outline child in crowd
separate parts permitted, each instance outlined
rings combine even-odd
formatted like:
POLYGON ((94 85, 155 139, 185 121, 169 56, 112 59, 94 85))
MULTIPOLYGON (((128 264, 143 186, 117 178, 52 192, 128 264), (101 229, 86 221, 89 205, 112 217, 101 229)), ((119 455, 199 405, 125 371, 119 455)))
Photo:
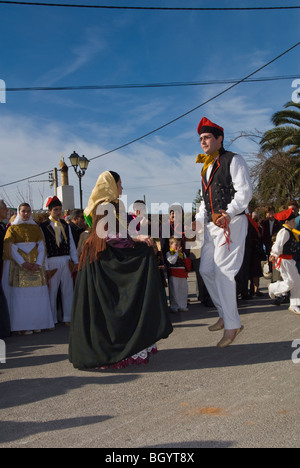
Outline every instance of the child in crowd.
POLYGON ((285 221, 282 228, 277 234, 275 243, 273 244, 270 255, 269 260, 275 264, 276 261, 275 268, 279 270, 283 281, 278 281, 269 285, 269 294, 272 299, 290 291, 290 305, 289 310, 299 315, 300 315, 300 276, 296 267, 296 263, 293 259, 293 256, 299 247, 299 237, 300 232, 295 230, 295 215, 292 209, 289 209, 274 215, 277 220, 285 221))
POLYGON ((173 237, 171 237, 169 241, 169 250, 166 254, 166 258, 169 268, 169 284, 170 306, 170 310, 173 312, 180 312, 178 311, 187 312, 188 310, 187 304, 188 296, 188 282, 187 284, 188 271, 191 271, 191 261, 182 250, 181 240, 173 237))

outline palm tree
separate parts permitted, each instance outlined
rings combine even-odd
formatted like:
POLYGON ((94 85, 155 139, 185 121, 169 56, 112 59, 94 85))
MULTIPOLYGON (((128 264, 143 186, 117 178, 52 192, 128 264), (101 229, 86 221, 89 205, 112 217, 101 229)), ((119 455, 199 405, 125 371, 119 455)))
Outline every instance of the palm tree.
POLYGON ((271 204, 278 208, 286 204, 288 200, 299 200, 300 174, 300 166, 299 162, 300 158, 296 156, 290 156, 286 151, 272 151, 272 155, 269 155, 265 152, 258 154, 258 162, 251 167, 251 174, 255 189, 254 193, 259 201, 264 204, 271 204))
POLYGON ((275 126, 276 127, 265 132, 260 142, 262 151, 276 151, 284 150, 291 156, 300 156, 300 103, 290 101, 284 106, 286 110, 276 112, 272 117, 272 121, 275 126))
POLYGON ((254 167, 257 184, 256 188, 262 200, 271 202, 276 205, 283 205, 289 199, 299 199, 300 173, 300 103, 291 101, 284 105, 285 109, 277 112, 273 115, 271 120, 275 126, 274 128, 265 132, 260 140, 261 152, 258 156, 259 161, 254 167))

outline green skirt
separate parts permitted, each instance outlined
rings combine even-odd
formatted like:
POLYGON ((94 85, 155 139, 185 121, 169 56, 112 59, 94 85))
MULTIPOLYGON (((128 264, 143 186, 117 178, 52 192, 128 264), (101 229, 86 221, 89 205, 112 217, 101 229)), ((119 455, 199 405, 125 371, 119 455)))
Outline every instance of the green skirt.
POLYGON ((73 303, 70 334, 69 357, 75 368, 83 369, 107 366, 118 363, 151 346, 161 339, 168 337, 173 329, 169 316, 156 258, 152 248, 142 243, 131 249, 121 249, 113 248, 107 244, 107 249, 101 253, 100 260, 84 266, 78 274, 75 287, 73 303))

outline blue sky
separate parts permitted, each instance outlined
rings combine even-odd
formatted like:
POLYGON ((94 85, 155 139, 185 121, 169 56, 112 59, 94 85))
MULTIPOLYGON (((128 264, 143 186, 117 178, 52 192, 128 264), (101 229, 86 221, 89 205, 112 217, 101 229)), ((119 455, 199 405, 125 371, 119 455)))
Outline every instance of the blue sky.
MULTIPOLYGON (((201 166, 195 166, 195 157, 201 150, 196 129, 199 121, 204 115, 225 128, 225 147, 242 132, 264 131, 272 127, 270 116, 292 98, 292 79, 276 81, 243 83, 223 95, 156 133, 122 149, 99 158, 97 156, 129 142, 161 126, 205 102, 229 86, 225 84, 197 86, 131 89, 6 92, 6 103, 0 103, 0 144, 1 159, 0 186, 57 167, 62 153, 66 161, 74 150, 92 160, 83 181, 84 201, 85 206, 99 174, 106 169, 120 172, 129 205, 145 195, 149 210, 151 203, 192 203, 200 185, 201 166)), ((0 79, 4 80, 7 88, 137 84, 204 81, 209 80, 241 79, 282 53, 299 41, 299 10, 219 12, 101 10, 8 5, 0 4, 0 79)), ((238 1, 160 0, 156 2, 148 0, 73 0, 65 3, 97 5, 191 7, 251 7, 298 6, 299 2, 292 0, 238 1)), ((0 197, 16 206, 22 197, 30 201, 35 209, 40 208, 43 200, 53 193, 47 182, 36 182, 47 179, 46 175, 31 180, 0 188, 0 197)), ((259 73, 255 77, 300 76, 298 47, 259 73)), ((229 148, 242 154, 251 165, 258 145, 245 138, 238 138, 229 148)), ((77 207, 79 203, 77 176, 70 167, 69 174, 70 184, 74 185, 77 207)))

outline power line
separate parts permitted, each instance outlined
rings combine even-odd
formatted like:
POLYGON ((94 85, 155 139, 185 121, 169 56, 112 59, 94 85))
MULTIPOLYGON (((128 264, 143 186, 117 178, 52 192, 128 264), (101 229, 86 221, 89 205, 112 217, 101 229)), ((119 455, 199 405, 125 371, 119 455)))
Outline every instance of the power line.
MULTIPOLYGON (((300 41, 288 49, 283 52, 279 55, 243 78, 207 100, 190 110, 168 122, 153 130, 120 146, 101 154, 90 159, 90 161, 94 160, 112 153, 124 148, 149 136, 161 130, 183 118, 207 104, 212 101, 223 95, 235 87, 244 82, 260 71, 266 68, 273 63, 282 57, 287 54, 300 45, 300 41)), ((9 183, 1 185, 0 184, 0 188, 15 184, 33 178, 43 175, 52 171, 50 170, 44 172, 9 183)))
POLYGON ((157 7, 135 6, 123 6, 93 5, 71 4, 60 4, 54 3, 34 2, 10 1, 0 0, 0 4, 4 4, 32 6, 60 7, 67 8, 103 9, 118 10, 141 10, 164 11, 248 11, 277 10, 281 10, 300 9, 300 6, 288 6, 266 7, 157 7))
POLYGON ((167 123, 162 125, 159 127, 147 133, 142 136, 135 139, 112 150, 106 152, 91 159, 92 160, 96 159, 116 151, 128 146, 147 137, 168 126, 183 118, 224 94, 249 78, 276 61, 288 53, 295 48, 300 45, 300 41, 270 61, 242 79, 236 82, 224 90, 194 108, 179 116, 167 123))
MULTIPOLYGON (((97 90, 120 89, 135 89, 154 88, 177 87, 202 86, 220 84, 226 84, 239 83, 240 79, 229 79, 225 80, 211 80, 191 82, 174 82, 139 84, 127 84, 105 85, 93 85, 71 86, 64 86, 52 87, 48 86, 38 87, 7 87, 5 91, 10 92, 35 91, 52 91, 97 90)), ((279 76, 255 78, 248 79, 243 81, 244 83, 255 82, 262 82, 294 79, 299 78, 299 74, 297 75, 279 76)))
POLYGON ((49 170, 38 174, 32 175, 33 176, 23 178, 16 181, 1 185, 0 184, 0 188, 16 184, 30 179, 33 178, 41 176, 45 174, 48 174, 50 172, 54 172, 51 170, 49 170))

